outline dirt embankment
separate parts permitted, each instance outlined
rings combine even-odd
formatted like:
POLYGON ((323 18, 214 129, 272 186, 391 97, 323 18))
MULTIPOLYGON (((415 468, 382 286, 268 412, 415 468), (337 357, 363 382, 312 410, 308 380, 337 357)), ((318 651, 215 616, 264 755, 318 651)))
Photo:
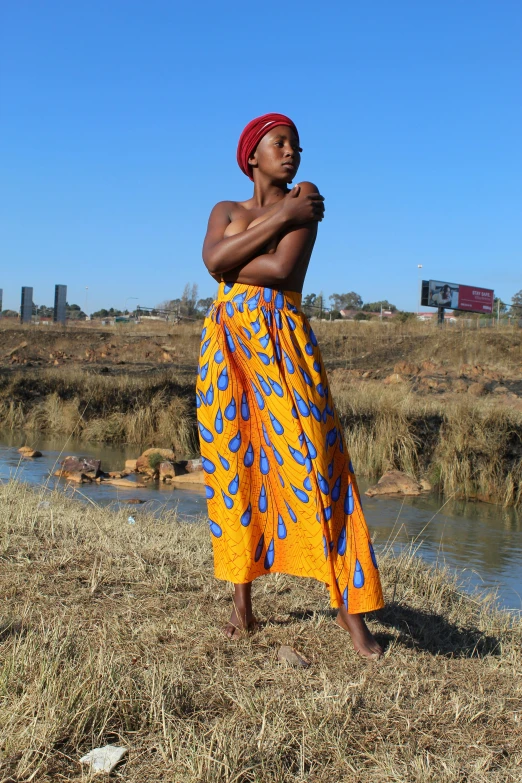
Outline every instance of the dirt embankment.
MULTIPOLYGON (((466 497, 518 505, 522 499, 522 331, 516 328, 495 330, 447 329, 439 331, 432 326, 333 322, 314 324, 330 379, 333 394, 347 434, 348 441, 358 472, 374 477, 391 468, 426 477, 443 491, 466 497)), ((153 324, 100 329, 93 326, 0 328, 0 427, 78 435, 89 440, 135 443, 139 446, 173 446, 181 459, 197 453, 194 390, 201 324, 153 324)))

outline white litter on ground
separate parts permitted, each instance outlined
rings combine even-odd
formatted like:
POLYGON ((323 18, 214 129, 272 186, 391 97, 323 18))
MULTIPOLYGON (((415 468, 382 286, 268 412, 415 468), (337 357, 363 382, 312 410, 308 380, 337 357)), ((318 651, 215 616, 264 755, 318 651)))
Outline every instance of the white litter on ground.
POLYGON ((127 748, 109 745, 100 748, 96 748, 92 750, 80 759, 80 763, 89 764, 92 772, 103 772, 110 773, 127 752, 127 748))

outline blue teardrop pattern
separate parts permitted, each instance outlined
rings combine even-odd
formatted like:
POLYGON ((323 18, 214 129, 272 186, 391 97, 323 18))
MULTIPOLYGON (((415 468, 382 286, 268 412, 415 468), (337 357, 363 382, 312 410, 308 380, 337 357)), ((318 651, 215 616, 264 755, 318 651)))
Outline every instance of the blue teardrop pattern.
POLYGON ((249 503, 247 508, 245 512, 241 515, 240 520, 242 526, 244 527, 248 527, 251 521, 252 515, 252 507, 250 503, 249 503))
POLYGON ((321 492, 325 495, 329 495, 329 486, 328 482, 322 474, 318 471, 317 472, 317 476, 318 482, 321 492))
POLYGON ((216 415, 214 424, 215 430, 220 435, 223 431, 223 418, 221 410, 218 408, 216 415))
POLYGON ((206 378, 208 371, 209 366, 209 362, 206 362, 200 369, 200 377, 203 382, 206 378))
POLYGON ((241 445, 241 434, 239 430, 238 430, 237 434, 230 440, 229 444, 229 448, 232 453, 236 453, 239 449, 241 445))
POLYGON ((275 552, 274 539, 272 538, 270 542, 265 556, 264 565, 265 569, 268 570, 272 567, 275 557, 275 552))
POLYGON ((263 398, 253 381, 251 381, 251 385, 253 389, 257 404, 260 410, 263 410, 265 406, 265 403, 263 398))
POLYGON ((226 458, 222 456, 218 453, 218 456, 222 465, 224 469, 228 471, 230 467, 230 463, 229 462, 226 458))
POLYGON ((378 570, 378 565, 374 549, 371 542, 369 542, 369 549, 372 562, 375 568, 378 570))
POLYGON ((221 372, 218 377, 217 386, 220 391, 225 391, 228 387, 229 380, 228 377, 228 370, 226 365, 221 372))
POLYGON ((346 553, 347 535, 346 527, 344 524, 339 535, 337 543, 337 550, 339 555, 342 556, 346 553))
POLYGON ((239 488, 239 476, 236 472, 236 474, 233 480, 229 483, 228 490, 231 495, 236 495, 239 488))
POLYGON ((232 397, 230 402, 228 406, 226 407, 225 412, 225 416, 229 421, 233 421, 236 417, 237 411, 235 399, 232 397))
POLYGON ((269 410, 269 416, 271 420, 272 425, 277 435, 282 435, 284 432, 284 428, 281 424, 269 410))
POLYGON ((208 521, 210 529, 211 532, 214 537, 219 538, 222 536, 222 528, 215 522, 209 518, 208 521))
POLYGON ((259 319, 258 317, 255 321, 251 322, 250 323, 251 326, 255 334, 258 334, 261 328, 259 321, 259 319))
POLYGON ((345 497, 344 506, 344 510, 345 514, 349 515, 353 514, 354 509, 354 505, 353 490, 351 482, 348 486, 345 497))
POLYGON ((254 295, 254 296, 247 300, 247 305, 250 311, 252 311, 257 308, 259 301, 261 291, 254 295))
POLYGON ((267 366, 270 364, 270 360, 269 356, 265 353, 261 352, 256 352, 258 356, 265 365, 267 366))
POLYGON ((278 538, 282 540, 286 538, 287 536, 287 529, 283 519, 281 515, 279 513, 278 516, 278 521, 277 532, 278 538))
POLYGON ((235 352, 236 348, 233 338, 228 328, 225 323, 224 327, 226 338, 227 345, 230 352, 233 353, 235 352))
POLYGON ((266 445, 269 447, 271 446, 271 443, 265 426, 263 422, 262 425, 262 431, 264 440, 266 445))
POLYGON ((271 388, 260 374, 256 372, 256 375, 263 391, 266 396, 271 396, 272 392, 271 388))
POLYGON ((345 608, 348 612, 348 588, 347 586, 343 592, 342 597, 345 608))
POLYGON ((295 513, 291 507, 285 499, 285 504, 288 512, 292 521, 297 524, 297 517, 295 513))
POLYGON ((198 426, 201 436, 205 442, 210 443, 214 441, 214 437, 212 433, 206 428, 204 426, 201 422, 198 422, 198 426))
POLYGON ((313 383, 311 378, 309 374, 300 366, 298 368, 305 382, 308 386, 313 387, 313 383))
POLYGON ((276 460, 281 467, 284 463, 284 461, 281 455, 272 443, 272 450, 276 460))
POLYGON ((309 476, 308 476, 304 479, 303 483, 304 489, 308 491, 311 491, 312 489, 312 485, 309 476))
POLYGON ((277 396, 281 397, 285 396, 282 388, 280 384, 269 377, 268 376, 268 380, 270 384, 270 385, 277 396))
POLYGON ((339 500, 341 488, 341 476, 339 476, 335 482, 331 492, 331 497, 333 502, 335 502, 339 500))
POLYGON ((269 473, 270 467, 268 459, 265 450, 261 445, 260 450, 260 470, 263 475, 267 475, 269 473))
POLYGON ((236 337, 239 345, 247 358, 247 359, 251 359, 252 355, 251 351, 249 349, 244 343, 238 334, 236 337))
POLYGON ((205 489, 206 499, 211 499, 215 496, 215 492, 213 488, 206 484, 205 489))
POLYGON ((288 449, 291 455, 298 464, 303 465, 305 464, 305 459, 301 453, 297 450, 292 447, 288 444, 288 449))
POLYGON ((301 397, 293 386, 293 390, 297 406, 300 413, 303 417, 309 417, 310 411, 306 403, 301 397))
POLYGON ((309 455, 311 459, 315 459, 317 456, 317 451, 313 443, 305 433, 304 435, 308 450, 309 455))
POLYGON ((293 363, 287 353, 283 350, 283 354, 287 370, 290 374, 294 374, 295 370, 293 363))
POLYGON ((260 513, 266 513, 268 508, 268 503, 266 489, 264 483, 262 485, 259 497, 258 506, 260 513))
POLYGON ((281 291, 277 291, 275 299, 275 308, 279 310, 283 308, 284 306, 284 296, 282 292, 281 291))
POLYGON ((259 338, 259 342, 265 350, 268 346, 270 341, 270 335, 267 333, 259 338))
POLYGON ((243 390, 241 401, 241 416, 244 422, 250 420, 250 411, 246 394, 243 390))
POLYGON ((253 448, 251 443, 249 442, 247 449, 244 456, 244 463, 245 467, 250 468, 252 465, 254 461, 254 453, 253 448))
POLYGON ((211 338, 208 338, 202 345, 200 355, 203 356, 207 350, 210 344, 211 340, 211 338))
POLYGON ((232 508, 234 504, 233 500, 227 495, 225 493, 223 490, 221 490, 223 499, 225 504, 228 509, 232 509, 232 508))
POLYGON ((299 500, 304 503, 308 503, 309 501, 309 496, 302 490, 296 487, 292 484, 290 484, 291 487, 293 491, 299 500))
POLYGON ((202 457, 202 466, 204 471, 210 474, 214 473, 216 468, 213 462, 210 460, 204 457, 202 457))
POLYGON ((207 405, 211 406, 213 404, 214 400, 214 387, 212 383, 211 383, 207 392, 206 397, 207 405))
POLYGON ((365 580, 364 573, 362 569, 361 565, 358 559, 356 559, 354 575, 353 580, 353 584, 355 588, 359 589, 363 587, 365 580))
POLYGON ((329 552, 327 540, 325 536, 323 534, 323 548, 325 560, 327 560, 329 552))
POLYGON ((218 364, 219 364, 224 361, 224 356, 221 350, 218 349, 214 355, 214 361, 218 364))
POLYGON ((264 545, 264 534, 261 534, 261 536, 257 545, 255 552, 254 558, 255 562, 258 562, 261 557, 263 551, 264 545))
POLYGON ((232 303, 229 301, 227 301, 226 304, 226 310, 227 314, 229 317, 233 317, 234 315, 234 309, 232 303))

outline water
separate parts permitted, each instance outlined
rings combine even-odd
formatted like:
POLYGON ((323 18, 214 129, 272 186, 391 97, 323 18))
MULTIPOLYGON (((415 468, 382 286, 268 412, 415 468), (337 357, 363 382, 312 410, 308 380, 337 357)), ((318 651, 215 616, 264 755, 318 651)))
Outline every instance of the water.
MULTIPOLYGON (((490 504, 443 500, 434 494, 403 499, 363 497, 363 507, 378 550, 389 542, 396 549, 413 544, 426 561, 446 564, 466 580, 470 588, 498 591, 500 604, 509 609, 522 610, 522 513, 490 504)), ((64 446, 63 438, 51 438, 38 435, 33 443, 23 434, 0 433, 0 481, 14 477, 32 483, 66 487, 66 481, 49 476, 65 455, 90 456, 101 459, 103 470, 122 470, 126 459, 138 457, 137 448, 129 446, 112 447, 71 440, 64 446), (26 442, 42 451, 44 457, 34 460, 21 460, 17 448, 26 442)), ((124 489, 105 485, 85 484, 78 487, 72 485, 67 491, 81 499, 90 499, 101 505, 120 504, 130 497, 138 497, 147 501, 145 506, 125 506, 136 517, 142 508, 160 513, 163 508, 175 509, 182 518, 189 520, 206 515, 205 493, 199 487, 179 488, 172 485, 153 485, 143 489, 124 489)), ((360 478, 361 494, 369 483, 360 478)))

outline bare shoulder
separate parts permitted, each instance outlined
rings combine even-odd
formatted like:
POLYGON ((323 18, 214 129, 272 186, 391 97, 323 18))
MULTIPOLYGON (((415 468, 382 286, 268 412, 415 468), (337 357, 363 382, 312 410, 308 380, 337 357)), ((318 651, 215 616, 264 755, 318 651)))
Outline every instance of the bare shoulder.
POLYGON ((307 181, 297 183, 301 190, 301 193, 305 194, 314 193, 318 193, 320 192, 318 188, 314 183, 307 181))
POLYGON ((228 200, 218 202, 212 209, 211 212, 211 216, 216 215, 222 216, 223 215, 230 215, 238 207, 238 202, 229 200, 228 200))

